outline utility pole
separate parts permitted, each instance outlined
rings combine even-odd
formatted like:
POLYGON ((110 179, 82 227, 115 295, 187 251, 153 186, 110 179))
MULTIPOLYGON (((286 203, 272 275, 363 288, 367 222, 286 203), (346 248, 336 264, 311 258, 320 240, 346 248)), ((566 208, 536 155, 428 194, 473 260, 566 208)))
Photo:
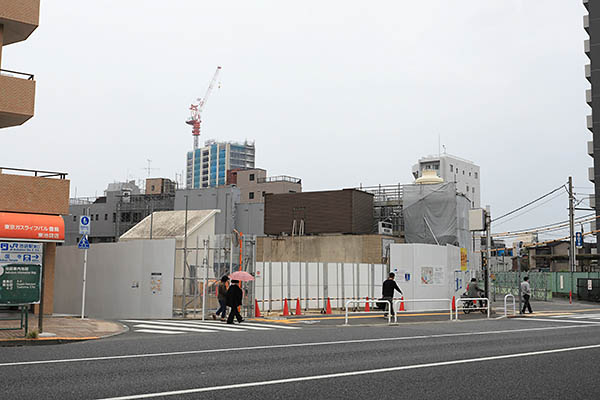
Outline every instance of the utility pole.
POLYGON ((183 275, 183 279, 182 302, 182 315, 184 319, 186 316, 186 281, 188 264, 187 259, 187 244, 188 212, 188 195, 184 195, 185 199, 185 212, 184 235, 184 252, 183 275))
POLYGON ((570 283, 571 281, 570 295, 573 290, 573 278, 575 270, 575 256, 576 252, 575 243, 574 216, 574 204, 573 187, 572 178, 573 177, 569 176, 568 183, 569 205, 569 235, 570 239, 569 252, 569 267, 571 274, 570 283))
POLYGON ((490 282, 491 251, 491 210, 489 205, 486 206, 486 256, 487 260, 485 281, 485 285, 486 297, 488 298, 488 302, 491 297, 490 282))
POLYGON ((569 266, 571 272, 575 272, 575 251, 576 253, 575 244, 575 239, 574 216, 574 205, 573 190, 572 177, 569 177, 568 183, 569 205, 569 234, 570 238, 569 257, 569 266))

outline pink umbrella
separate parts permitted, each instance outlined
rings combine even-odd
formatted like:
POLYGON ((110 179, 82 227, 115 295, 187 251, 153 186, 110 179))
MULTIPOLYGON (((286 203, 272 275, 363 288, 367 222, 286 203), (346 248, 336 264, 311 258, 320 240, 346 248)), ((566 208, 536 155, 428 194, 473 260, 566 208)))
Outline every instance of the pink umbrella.
POLYGON ((237 271, 230 274, 229 277, 231 280, 246 281, 253 281, 254 277, 250 274, 248 272, 242 271, 237 271))

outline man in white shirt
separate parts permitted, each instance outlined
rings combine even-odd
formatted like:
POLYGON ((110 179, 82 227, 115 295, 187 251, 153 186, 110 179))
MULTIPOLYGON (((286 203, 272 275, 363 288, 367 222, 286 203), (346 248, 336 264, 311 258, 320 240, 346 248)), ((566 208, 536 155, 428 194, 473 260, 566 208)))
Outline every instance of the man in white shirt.
POLYGON ((523 307, 521 311, 521 315, 525 313, 526 307, 529 311, 529 313, 532 313, 532 309, 530 303, 529 303, 531 292, 531 290, 530 285, 528 281, 528 277, 526 276, 521 284, 521 290, 523 297, 524 302, 523 307))

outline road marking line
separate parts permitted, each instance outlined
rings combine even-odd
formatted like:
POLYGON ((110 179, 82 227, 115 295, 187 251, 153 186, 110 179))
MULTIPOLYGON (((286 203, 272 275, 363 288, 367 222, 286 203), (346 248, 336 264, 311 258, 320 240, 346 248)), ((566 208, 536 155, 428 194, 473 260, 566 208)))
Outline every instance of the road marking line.
POLYGON ((187 321, 175 322, 174 323, 166 321, 146 321, 149 323, 155 323, 170 324, 178 326, 195 327, 224 331, 239 332, 244 330, 242 329, 235 328, 228 326, 223 326, 223 324, 217 325, 209 325, 196 322, 187 321))
MULTIPOLYGON (((232 327, 228 329, 243 330, 245 329, 250 330, 272 330, 272 328, 267 327, 263 327, 247 326, 246 322, 241 324, 229 324, 225 327, 232 327), (233 326, 237 326, 234 329, 233 326)), ((218 322, 213 322, 209 321, 201 322, 195 322, 189 321, 189 323, 201 325, 206 326, 222 326, 225 324, 218 322)))
MULTIPOLYGON (((150 325, 151 328, 155 328, 160 329, 160 328, 170 330, 185 330, 190 329, 188 325, 184 325, 179 323, 166 323, 158 321, 136 320, 122 320, 123 322, 127 322, 131 323, 138 324, 150 325), (183 328, 178 328, 181 326, 183 328)), ((213 333, 216 331, 207 329, 205 330, 198 329, 197 332, 206 333, 213 333)))
POLYGON ((300 329, 302 328, 295 327, 285 326, 273 324, 256 323, 248 322, 243 322, 242 326, 248 326, 248 325, 252 326, 267 327, 279 329, 283 329, 294 330, 300 329))
POLYGON ((527 352, 475 358, 409 365, 376 369, 344 372, 273 380, 218 386, 152 393, 106 398, 99 400, 131 400, 157 397, 181 395, 187 394, 255 387, 300 382, 348 377, 392 372, 417 369, 437 367, 491 361, 551 354, 600 348, 600 344, 592 345, 527 352))
POLYGON ((152 329, 159 329, 163 330, 174 331, 182 333, 184 332, 207 333, 215 333, 219 331, 213 330, 203 329, 187 327, 174 327, 150 324, 138 324, 133 326, 135 328, 152 329))
POLYGON ((122 355, 114 356, 106 356, 82 358, 28 361, 0 363, 0 367, 29 365, 52 364, 75 362, 83 362, 128 359, 173 356, 214 353, 226 351, 247 351, 277 349, 309 347, 363 343, 388 342, 411 340, 444 338, 468 336, 480 336, 529 332, 536 332, 549 330, 570 329, 579 329, 590 328, 594 326, 576 325, 570 325, 568 326, 557 326, 534 328, 527 328, 508 330, 473 332, 438 334, 403 337, 374 338, 370 339, 355 339, 339 341, 319 342, 298 343, 275 345, 269 345, 253 346, 234 348, 225 348, 171 352, 122 355))
POLYGON ((535 321, 550 322, 557 322, 572 323, 587 324, 600 325, 600 322, 596 322, 579 320, 563 319, 564 320, 558 319, 553 319, 537 318, 528 317, 524 318, 516 318, 514 319, 521 320, 535 321))
POLYGON ((180 334, 185 332, 179 331, 170 331, 151 329, 140 329, 135 331, 136 332, 159 334, 180 334))

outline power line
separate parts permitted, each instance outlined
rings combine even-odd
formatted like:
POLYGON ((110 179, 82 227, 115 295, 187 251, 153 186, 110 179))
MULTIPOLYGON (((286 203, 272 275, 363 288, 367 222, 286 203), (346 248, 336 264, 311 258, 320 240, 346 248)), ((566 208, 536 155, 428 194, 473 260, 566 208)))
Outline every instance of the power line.
POLYGON ((524 205, 501 216, 491 221, 492 222, 494 222, 505 217, 513 214, 549 196, 563 188, 565 188, 566 189, 564 184, 559 187, 544 195, 524 205))
MULTIPOLYGON (((515 219, 544 205, 564 195, 563 193, 558 193, 558 194, 554 196, 546 201, 531 208, 509 219, 504 221, 497 224, 495 225, 501 225, 505 223, 509 222, 515 219)), ((517 211, 516 209, 515 212, 517 211)))

